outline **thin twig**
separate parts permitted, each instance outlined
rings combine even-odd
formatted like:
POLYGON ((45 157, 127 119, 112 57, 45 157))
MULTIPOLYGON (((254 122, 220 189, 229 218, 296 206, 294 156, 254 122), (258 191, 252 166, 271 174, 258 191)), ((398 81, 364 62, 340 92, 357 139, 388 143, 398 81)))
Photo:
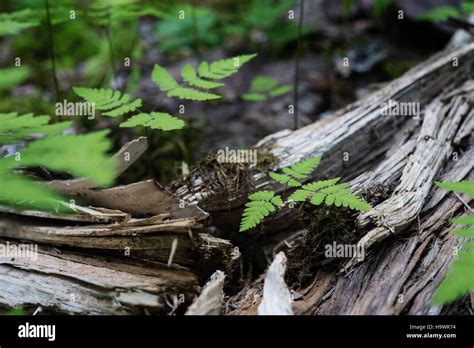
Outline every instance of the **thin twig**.
POLYGON ((107 25, 104 29, 108 43, 109 48, 109 52, 111 63, 112 68, 114 76, 115 77, 117 77, 117 70, 115 64, 116 60, 115 59, 115 53, 112 42, 110 33, 109 28, 107 25))
POLYGON ((197 24, 196 9, 196 5, 195 0, 192 0, 191 3, 192 8, 191 11, 192 28, 193 42, 193 47, 196 55, 200 62, 202 59, 200 50, 199 37, 199 36, 197 24))
POLYGON ((53 83, 55 95, 55 100, 58 101, 60 97, 59 92, 58 81, 56 71, 56 66, 54 46, 51 18, 50 13, 49 0, 45 0, 46 20, 47 27, 48 31, 48 41, 49 51, 51 62, 52 73, 53 83))
POLYGON ((294 118, 294 127, 293 125, 294 130, 298 129, 298 112, 299 92, 298 88, 300 80, 299 71, 300 62, 301 46, 301 35, 304 16, 304 0, 300 0, 299 5, 299 10, 300 14, 299 18, 297 40, 297 45, 295 61, 294 83, 293 96, 294 118))

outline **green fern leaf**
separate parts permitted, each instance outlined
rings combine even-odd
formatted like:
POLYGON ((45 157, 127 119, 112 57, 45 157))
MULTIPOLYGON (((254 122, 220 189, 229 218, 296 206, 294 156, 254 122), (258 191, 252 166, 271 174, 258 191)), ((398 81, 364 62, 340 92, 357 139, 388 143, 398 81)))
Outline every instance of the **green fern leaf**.
POLYGON ((267 96, 263 94, 255 93, 247 93, 242 95, 242 99, 246 101, 262 101, 267 99, 267 96))
MULTIPOLYGON (((451 231, 462 238, 460 248, 458 255, 453 262, 445 277, 437 289, 432 300, 433 304, 441 305, 453 302, 474 289, 474 245, 471 238, 474 238, 474 213, 466 216, 454 218, 452 221, 458 224, 464 225, 463 228, 451 231)), ((444 183, 442 182, 435 182, 439 187, 456 192, 466 193, 474 197, 474 180, 469 181, 451 182, 444 183)))
POLYGON ((471 196, 474 196, 474 180, 468 180, 470 181, 449 182, 446 183, 442 182, 435 182, 437 186, 444 189, 461 193, 465 193, 471 196))
POLYGON ((74 87, 73 89, 75 93, 89 103, 94 104, 96 109, 105 112, 101 113, 105 116, 116 117, 121 116, 138 109, 142 104, 142 100, 139 98, 131 102, 130 101, 130 94, 123 94, 119 91, 114 91, 110 89, 97 89, 78 87, 74 87))
POLYGON ((273 172, 271 172, 270 171, 269 176, 276 181, 281 184, 285 184, 292 187, 297 187, 301 186, 301 183, 293 179, 289 176, 288 175, 280 174, 273 172))
POLYGON ((143 113, 133 116, 126 121, 120 124, 120 127, 133 127, 140 126, 149 127, 153 129, 159 129, 164 131, 168 131, 182 129, 186 123, 184 121, 171 115, 166 113, 157 112, 153 112, 149 114, 143 113))
POLYGON ((182 87, 178 87, 168 92, 167 95, 171 97, 177 97, 181 99, 190 100, 204 101, 208 100, 212 100, 221 98, 220 96, 215 94, 204 92, 190 88, 182 87))
POLYGON ((5 20, 1 20, 0 23, 0 36, 13 35, 18 33, 26 29, 27 29, 38 26, 40 24, 36 22, 20 22, 15 20, 7 19, 5 20))
POLYGON ((288 85, 283 86, 279 86, 278 81, 277 81, 271 77, 265 76, 257 76, 251 83, 249 92, 243 95, 242 94, 242 99, 248 101, 260 101, 265 100, 271 97, 277 97, 286 94, 292 90, 292 86, 288 85))
POLYGON ((260 223, 266 217, 272 212, 276 211, 276 208, 280 207, 283 203, 281 197, 270 191, 259 191, 248 196, 250 202, 246 203, 246 207, 243 213, 239 231, 242 232, 253 228, 260 223))
POLYGON ((321 158, 320 156, 316 156, 299 162, 295 164, 290 167, 291 170, 302 175, 307 176, 319 165, 321 158))
POLYGON ((0 114, 0 144, 11 144, 20 140, 27 140, 33 135, 37 137, 40 135, 46 136, 59 133, 65 130, 71 126, 73 122, 67 121, 54 124, 48 124, 50 117, 45 115, 39 116, 34 116, 32 113, 18 116, 17 112, 16 113, 0 114))
MULTIPOLYGON (((19 151, 19 155, 0 158, 0 200, 0 204, 3 204, 16 207, 49 210, 68 211, 66 207, 57 202, 65 200, 47 187, 18 172, 18 168, 41 166, 57 171, 70 173, 76 176, 85 177, 102 186, 108 185, 113 182, 116 160, 108 157, 107 152, 111 147, 111 143, 106 137, 107 131, 103 131, 83 135, 51 136, 31 142, 19 151)), ((26 128, 21 128, 22 132, 26 132, 26 128)), ((46 127, 42 123, 40 127, 46 127)))
POLYGON ((469 293, 474 287, 474 243, 465 243, 462 247, 462 251, 459 251, 457 257, 453 262, 444 279, 436 291, 432 300, 433 304, 440 305, 453 302, 462 296, 469 293))
POLYGON ((152 79, 159 87, 162 91, 169 91, 179 87, 179 85, 177 82, 169 72, 163 67, 157 64, 155 64, 152 73, 152 79))
POLYGON ((198 76, 197 72, 193 66, 189 64, 186 64, 182 71, 182 77, 185 82, 192 86, 204 89, 212 89, 224 86, 224 83, 220 83, 211 81, 209 81, 202 79, 198 76))
POLYGON ((4 90, 9 89, 18 85, 25 81, 29 76, 30 70, 26 65, 21 67, 16 67, 4 69, 0 69, 0 76, 2 77, 0 80, 0 90, 4 90))
POLYGON ((201 63, 198 68, 199 75, 204 78, 211 79, 222 79, 230 76, 236 73, 241 66, 252 59, 257 55, 255 54, 248 55, 244 55, 221 60, 215 61, 210 64, 206 62, 201 63))
POLYGON ((290 92, 293 88, 291 85, 284 85, 286 86, 281 86, 270 91, 269 94, 272 97, 276 97, 284 95, 290 92))
POLYGON ((310 204, 317 205, 324 204, 329 206, 334 205, 339 207, 342 206, 359 211, 369 211, 372 207, 362 199, 354 195, 352 195, 346 183, 336 184, 339 180, 339 178, 333 178, 335 179, 324 180, 311 183, 302 186, 302 189, 295 191, 288 199, 297 202, 302 202, 310 199, 310 204))

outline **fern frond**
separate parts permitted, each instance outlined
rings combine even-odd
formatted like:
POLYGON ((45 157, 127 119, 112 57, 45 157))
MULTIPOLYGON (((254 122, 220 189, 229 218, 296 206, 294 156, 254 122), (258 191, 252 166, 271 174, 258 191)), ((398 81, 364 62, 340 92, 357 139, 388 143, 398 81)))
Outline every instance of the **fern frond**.
POLYGON ((187 64, 183 69, 181 74, 184 81, 190 85, 193 86, 204 89, 212 89, 224 86, 224 83, 220 83, 211 81, 209 81, 202 79, 198 76, 197 72, 193 66, 189 64, 187 64))
POLYGON ((169 91, 167 95, 171 97, 177 97, 181 99, 190 100, 204 101, 208 100, 212 100, 222 98, 218 95, 214 94, 200 91, 195 89, 183 87, 179 87, 169 91))
POLYGON ((137 2, 136 0, 94 0, 91 4, 88 13, 89 18, 97 25, 107 26, 115 22, 118 22, 136 19, 143 16, 148 16, 163 17, 167 14, 155 6, 151 6, 137 2))
POLYGON ((244 55, 237 57, 231 58, 214 62, 210 65, 206 62, 202 62, 199 66, 198 71, 189 64, 185 65, 181 73, 183 79, 190 87, 185 87, 176 81, 176 79, 162 66, 155 64, 152 74, 152 79, 159 87, 162 91, 166 92, 168 97, 177 97, 181 99, 203 101, 222 98, 219 95, 199 90, 192 87, 196 87, 205 90, 213 89, 224 86, 225 84, 208 80, 219 80, 232 75, 237 72, 240 66, 254 57, 256 55, 244 55))
POLYGON ((2 77, 0 80, 0 90, 5 89, 9 89, 18 85, 27 79, 30 73, 30 69, 26 66, 20 66, 22 67, 17 67, 2 69, 0 69, 0 76, 2 77))
POLYGON ((453 262, 444 279, 437 289, 432 300, 433 304, 440 305, 452 302, 464 295, 467 294, 474 289, 474 243, 466 243, 462 245, 462 250, 458 252, 458 256, 453 262))
POLYGON ((172 75, 163 67, 157 64, 155 64, 152 73, 152 79, 159 87, 162 91, 169 91, 178 87, 179 87, 179 85, 172 75))
MULTIPOLYGON (((67 172, 79 177, 87 177, 92 181, 102 186, 112 183, 115 166, 115 160, 108 157, 107 152, 111 147, 111 143, 106 137, 107 131, 103 131, 82 135, 52 136, 31 142, 26 147, 19 150, 19 156, 12 156, 0 158, 0 204, 18 207, 46 210, 68 210, 58 203, 63 198, 45 186, 20 173, 16 170, 21 167, 43 166, 56 171, 67 172)), ((26 128, 21 130, 26 131, 26 128)))
POLYGON ((116 117, 124 115, 137 109, 142 106, 142 100, 139 98, 131 102, 130 101, 130 94, 123 94, 119 91, 114 91, 110 89, 97 89, 78 87, 74 87, 73 89, 75 93, 89 103, 94 104, 97 110, 106 111, 102 113, 105 116, 116 117))
POLYGON ((182 129, 186 123, 184 121, 178 118, 166 113, 157 112, 153 112, 149 114, 143 113, 133 116, 126 121, 120 124, 120 127, 132 127, 141 126, 148 127, 154 129, 159 129, 164 131, 168 131, 182 129))
POLYGON ((339 207, 342 206, 359 211, 369 211, 372 207, 361 198, 352 194, 346 183, 336 184, 339 180, 339 178, 319 181, 308 184, 302 186, 302 188, 292 193, 288 199, 291 201, 302 202, 309 200, 312 205, 319 205, 324 204, 328 206, 334 205, 339 207))
POLYGON ((31 113, 19 116, 17 113, 9 113, 7 114, 0 114, 0 144, 10 144, 22 140, 26 140, 33 135, 37 136, 42 135, 46 136, 59 133, 70 127, 72 123, 71 121, 62 122, 54 124, 48 124, 50 117, 45 115, 35 116, 31 113))
POLYGON ((230 76, 236 73, 241 66, 252 59, 257 55, 255 54, 248 55, 243 55, 221 60, 215 61, 210 64, 206 62, 201 63, 198 69, 199 75, 205 78, 212 79, 222 79, 230 76))
POLYGON ((287 185, 291 187, 297 187, 301 186, 301 183, 295 180, 289 176, 288 175, 280 174, 274 172, 270 172, 269 175, 270 177, 276 181, 281 184, 287 185))
MULTIPOLYGON (((474 213, 466 216, 454 218, 450 220, 464 227, 451 232, 461 237, 461 242, 460 249, 445 277, 437 289, 432 300, 433 304, 441 305, 453 302, 462 296, 474 290, 474 244, 471 239, 474 238, 474 213)), ((474 180, 469 181, 451 182, 435 182, 439 187, 456 192, 466 193, 474 197, 474 180)))
POLYGON ((257 76, 251 83, 250 88, 248 93, 242 95, 242 99, 248 101, 260 101, 268 99, 270 97, 277 97, 286 94, 291 91, 293 87, 291 85, 279 86, 279 82, 271 77, 265 76, 257 76))
POLYGON ((34 21, 22 22, 12 19, 0 19, 0 36, 13 35, 18 33, 26 29, 27 29, 38 26, 39 24, 40 23, 34 21))
POLYGON ((269 175, 276 181, 282 184, 285 184, 292 187, 297 187, 301 186, 301 183, 294 179, 304 179, 316 168, 320 161, 320 155, 306 160, 301 161, 289 167, 286 167, 281 170, 286 174, 279 174, 274 172, 270 172, 269 175))
POLYGON ((167 96, 172 97, 177 97, 181 99, 190 100, 195 100, 202 101, 216 99, 220 98, 220 96, 215 94, 204 92, 194 89, 180 86, 171 74, 164 68, 157 64, 155 64, 152 74, 152 80, 159 86, 161 90, 167 92, 167 96))
POLYGON ((245 231, 255 227, 257 225, 267 216, 272 212, 273 212, 283 204, 281 196, 277 195, 273 192, 269 191, 259 191, 255 193, 248 196, 250 202, 246 203, 246 207, 242 216, 239 232, 245 231))
POLYGON ((465 193, 471 196, 474 196, 474 180, 467 180, 469 181, 449 182, 435 182, 437 186, 446 190, 453 191, 461 193, 465 193))

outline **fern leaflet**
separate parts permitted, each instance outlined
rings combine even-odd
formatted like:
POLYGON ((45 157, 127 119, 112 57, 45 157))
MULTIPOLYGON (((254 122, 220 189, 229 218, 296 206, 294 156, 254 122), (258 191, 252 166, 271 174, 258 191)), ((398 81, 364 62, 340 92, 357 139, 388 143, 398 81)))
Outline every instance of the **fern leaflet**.
POLYGON ((184 128, 184 121, 171 115, 166 113, 157 112, 153 112, 149 114, 143 113, 133 116, 126 121, 120 124, 120 127, 131 127, 142 126, 149 127, 153 129, 159 129, 164 131, 168 131, 180 129, 184 128))
POLYGON ((201 90, 208 90, 224 86, 222 82, 211 81, 214 80, 219 80, 230 76, 237 72, 241 66, 257 55, 252 55, 244 55, 227 59, 216 61, 210 64, 206 62, 202 62, 197 70, 189 64, 185 65, 181 72, 181 76, 184 82, 187 86, 179 83, 165 68, 157 64, 154 67, 152 74, 152 79, 159 87, 162 91, 166 92, 168 97, 177 97, 186 100, 193 100, 204 101, 222 98, 219 95, 201 90))
MULTIPOLYGON (((451 232, 461 237, 461 243, 457 256, 453 262, 445 277, 437 289, 432 300, 433 304, 440 305, 450 303, 473 290, 474 288, 474 243, 471 241, 474 236, 474 214, 452 219, 452 221, 464 227, 451 232)), ((469 181, 451 182, 446 183, 440 182, 435 182, 438 186, 444 189, 467 194, 474 196, 474 180, 469 181)))
POLYGON ((283 205, 282 201, 281 196, 277 195, 273 192, 269 191, 259 191, 249 195, 250 202, 246 203, 246 207, 243 213, 239 231, 241 232, 245 231, 254 227, 258 224, 267 216, 272 212, 277 211, 275 210, 283 205))
POLYGON ((301 186, 301 183, 295 179, 304 179, 319 165, 320 161, 320 156, 316 156, 299 162, 289 167, 283 168, 282 171, 286 174, 280 174, 272 172, 271 171, 269 175, 276 181, 283 184, 293 187, 297 187, 301 186))
MULTIPOLYGON (((292 187, 300 187, 289 196, 287 202, 305 202, 309 200, 312 205, 342 206, 359 211, 367 211, 372 208, 366 201, 352 194, 346 183, 338 183, 340 179, 336 178, 312 182, 304 185, 296 179, 305 179, 320 164, 320 156, 301 161, 291 166, 281 169, 285 174, 270 172, 269 176, 277 182, 292 187)), ((269 213, 282 206, 281 197, 277 195, 280 204, 273 206, 267 202, 273 198, 275 193, 271 191, 260 191, 248 197, 251 201, 246 204, 246 208, 242 217, 240 232, 254 227, 262 221, 269 213)))
POLYGON ((252 81, 249 92, 243 95, 241 99, 248 101, 260 101, 268 99, 270 97, 277 97, 289 93, 292 89, 291 85, 280 86, 278 82, 274 79, 270 77, 264 76, 258 76, 252 81))
POLYGON ((96 109, 103 111, 103 116, 117 117, 136 110, 142 105, 142 100, 139 98, 131 102, 130 101, 130 94, 123 94, 119 91, 114 91, 110 89, 97 89, 78 87, 74 87, 73 89, 76 94, 84 99, 88 102, 94 104, 96 109))

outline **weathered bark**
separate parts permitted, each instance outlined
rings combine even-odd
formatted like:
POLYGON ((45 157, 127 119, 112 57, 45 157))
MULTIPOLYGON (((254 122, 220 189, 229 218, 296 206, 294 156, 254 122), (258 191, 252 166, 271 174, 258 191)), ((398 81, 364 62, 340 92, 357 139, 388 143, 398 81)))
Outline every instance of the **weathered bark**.
MULTIPOLYGON (((454 52, 442 52, 379 91, 338 113, 330 120, 324 120, 294 132, 285 131, 268 137, 258 144, 259 147, 273 145, 271 151, 280 161, 279 167, 289 165, 303 158, 323 154, 323 161, 317 171, 320 177, 342 176, 353 181, 348 182, 355 193, 366 194, 380 186, 391 187, 387 196, 379 197, 371 212, 355 215, 358 229, 364 233, 359 245, 365 250, 367 257, 359 264, 355 259, 339 267, 321 262, 314 265, 313 280, 309 286, 296 290, 303 295, 293 306, 295 314, 422 314, 440 313, 441 309, 430 304, 434 292, 452 259, 457 239, 447 232, 453 227, 448 223, 451 216, 463 214, 470 197, 464 197, 462 202, 456 196, 437 188, 433 181, 455 181, 473 177, 474 152, 472 134, 472 72, 474 57, 474 43, 454 52), (405 118, 406 122, 395 123, 380 114, 380 105, 389 100, 422 102, 422 114, 421 119, 405 118), (346 150, 351 156, 348 166, 357 161, 356 169, 348 168, 349 174, 343 172, 342 154, 346 150), (464 56, 464 67, 452 67, 452 58, 464 56), (379 137, 385 139, 385 143, 367 137, 375 128, 379 128, 379 137), (393 132, 398 132, 403 126, 406 132, 392 137, 393 132), (372 152, 377 147, 383 148, 375 157, 372 152)), ((259 232, 267 235, 265 248, 269 256, 289 247, 291 264, 291 252, 305 240, 300 237, 309 232, 294 222, 298 220, 298 210, 288 208, 277 215, 259 232), (278 223, 283 229, 274 228, 278 223)), ((262 283, 260 279, 229 301, 227 312, 233 314, 256 313, 261 297, 262 283)), ((259 188, 279 188, 256 176, 259 188)), ((187 199, 204 195, 193 196, 187 191, 187 199)))
MULTIPOLYGON (((2 290, 0 294, 0 303, 10 306, 25 305, 38 305, 48 309, 73 314, 127 314, 150 313, 169 313, 172 309, 167 304, 175 297, 189 303, 198 290, 196 276, 187 269, 180 267, 169 268, 159 263, 139 262, 126 258, 102 257, 95 255, 86 255, 68 251, 61 252, 54 248, 40 247, 36 258, 19 257, 2 259, 0 266, 0 281, 2 290)), ((4 239, 0 243, 7 243, 4 239)))

